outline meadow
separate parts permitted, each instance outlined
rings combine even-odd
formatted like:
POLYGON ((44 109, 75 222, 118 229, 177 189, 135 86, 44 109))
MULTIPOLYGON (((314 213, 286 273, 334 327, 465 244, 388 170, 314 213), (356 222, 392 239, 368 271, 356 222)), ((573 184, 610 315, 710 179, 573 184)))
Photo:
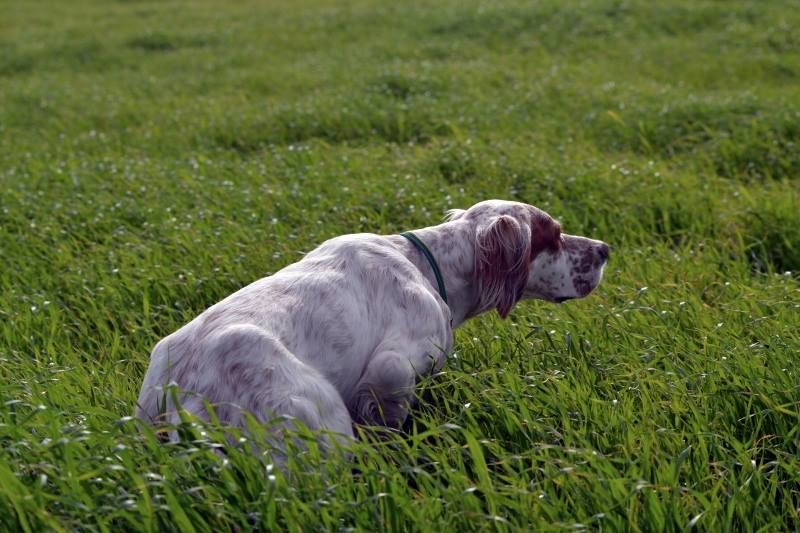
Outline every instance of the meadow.
POLYGON ((800 529, 800 65, 800 8, 794 0, 690 0, 382 1, 12 1, 4 2, 0 29, 0 531, 440 530, 789 531, 800 529), (560 305, 524 302, 504 321, 490 313, 457 330, 456 349, 442 373, 420 384, 424 399, 406 433, 364 428, 350 460, 324 460, 313 446, 295 453, 285 474, 250 447, 228 447, 225 459, 212 452, 225 442, 221 428, 184 421, 181 443, 165 444, 131 416, 153 344, 237 288, 284 267, 332 235, 359 232, 394 233, 438 223, 446 212, 492 197, 536 204, 560 220, 566 232, 601 238, 613 246, 604 282, 590 298, 560 305))

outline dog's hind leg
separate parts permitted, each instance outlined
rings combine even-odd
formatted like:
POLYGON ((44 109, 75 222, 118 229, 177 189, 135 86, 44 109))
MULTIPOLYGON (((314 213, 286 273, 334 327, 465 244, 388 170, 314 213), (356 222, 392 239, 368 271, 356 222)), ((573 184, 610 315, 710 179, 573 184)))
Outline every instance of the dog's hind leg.
MULTIPOLYGON (((213 403, 217 401, 236 402, 239 407, 251 413, 258 421, 268 422, 276 417, 286 417, 297 420, 310 429, 330 432, 342 436, 341 443, 353 439, 351 420, 340 394, 323 375, 294 356, 283 344, 259 327, 251 325, 238 325, 226 328, 213 339, 206 352, 209 358, 217 358, 215 367, 220 369, 220 375, 215 378, 215 383, 207 383, 210 394, 204 395, 213 403)), ((242 425, 242 418, 239 412, 229 421, 242 425)))
MULTIPOLYGON (((206 401, 213 406, 217 417, 222 424, 248 431, 247 412, 258 422, 273 428, 273 433, 281 433, 300 423, 310 429, 333 433, 341 445, 353 440, 351 419, 340 394, 321 373, 299 360, 285 346, 263 329, 253 325, 234 325, 210 334, 190 357, 175 357, 168 363, 156 361, 149 370, 159 375, 149 376, 147 393, 144 389, 140 400, 147 401, 148 410, 141 410, 152 421, 179 422, 174 402, 164 386, 173 383, 177 389, 177 398, 183 409, 202 419, 209 419, 205 407, 206 401), (155 401, 146 395, 161 395, 163 405, 160 416, 156 417, 149 412, 155 410, 155 401)), ((153 356, 164 360, 167 346, 153 356)), ((328 438, 323 438, 322 443, 329 443, 328 438)))

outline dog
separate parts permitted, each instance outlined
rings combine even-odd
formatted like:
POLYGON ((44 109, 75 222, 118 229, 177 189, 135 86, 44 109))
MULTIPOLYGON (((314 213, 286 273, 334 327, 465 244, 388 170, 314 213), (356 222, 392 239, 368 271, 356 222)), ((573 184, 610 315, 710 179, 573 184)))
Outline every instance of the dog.
POLYGON ((606 242, 561 233, 560 224, 539 208, 516 202, 489 199, 466 210, 451 210, 442 224, 399 235, 354 234, 331 238, 293 264, 245 287, 204 311, 198 317, 157 343, 153 351, 138 400, 136 415, 150 424, 179 422, 175 401, 191 414, 207 419, 206 402, 212 406, 220 422, 247 430, 247 412, 264 425, 277 418, 301 422, 310 429, 336 434, 344 443, 354 439, 353 423, 401 428, 414 401, 414 387, 419 377, 440 371, 453 347, 453 330, 470 318, 494 309, 505 319, 519 300, 535 298, 557 303, 589 295, 600 283, 610 252, 606 242), (176 386, 177 396, 165 394, 168 385, 176 386))

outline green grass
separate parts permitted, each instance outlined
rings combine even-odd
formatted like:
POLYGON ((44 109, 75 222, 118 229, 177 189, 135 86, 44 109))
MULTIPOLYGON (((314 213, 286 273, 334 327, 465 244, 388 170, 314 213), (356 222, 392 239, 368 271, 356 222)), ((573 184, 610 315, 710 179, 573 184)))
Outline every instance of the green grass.
POLYGON ((617 530, 797 530, 800 526, 800 102, 800 11, 795 1, 618 1, 400 2, 309 0, 289 2, 6 2, 0 28, 0 530, 342 530, 552 530, 582 528, 617 530), (351 462, 321 460, 313 446, 295 455, 285 476, 249 448, 229 449, 226 462, 211 451, 224 438, 219 429, 183 423, 181 444, 162 444, 130 416, 153 343, 234 290, 299 258, 327 237, 351 232, 396 232, 439 222, 445 210, 493 197, 521 200, 540 206, 561 220, 567 232, 603 238, 614 246, 605 282, 592 297, 560 306, 524 302, 504 322, 489 314, 460 329, 446 372, 424 384, 425 398, 409 434, 365 432, 351 462))

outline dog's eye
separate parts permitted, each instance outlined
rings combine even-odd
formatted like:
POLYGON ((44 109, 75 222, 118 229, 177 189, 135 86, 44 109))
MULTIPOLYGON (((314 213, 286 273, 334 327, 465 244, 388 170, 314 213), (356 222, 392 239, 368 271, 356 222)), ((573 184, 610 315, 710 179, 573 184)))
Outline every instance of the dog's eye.
POLYGON ((564 240, 562 235, 560 226, 556 226, 554 234, 554 238, 550 248, 554 251, 558 251, 562 248, 564 244, 564 240))

